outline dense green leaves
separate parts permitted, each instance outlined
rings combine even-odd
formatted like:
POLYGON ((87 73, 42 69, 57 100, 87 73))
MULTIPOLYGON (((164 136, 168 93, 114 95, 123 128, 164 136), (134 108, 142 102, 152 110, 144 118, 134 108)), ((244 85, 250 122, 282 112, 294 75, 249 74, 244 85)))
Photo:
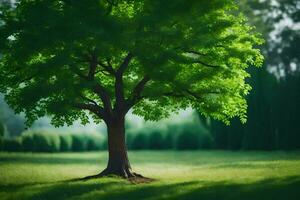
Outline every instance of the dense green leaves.
POLYGON ((89 1, 55 0, 51 1, 41 0, 20 0, 15 8, 1 8, 0 45, 1 61, 0 90, 6 94, 6 99, 12 108, 18 112, 25 112, 29 123, 44 115, 51 115, 55 125, 71 124, 79 118, 83 123, 89 122, 85 110, 89 110, 95 119, 100 118, 106 119, 107 115, 112 116, 116 113, 126 113, 132 106, 134 113, 150 120, 158 120, 181 108, 193 107, 202 113, 229 123, 230 118, 237 116, 245 122, 247 105, 244 98, 251 88, 244 81, 248 74, 245 70, 249 65, 260 66, 263 59, 259 51, 255 46, 263 42, 247 23, 244 17, 239 12, 234 2, 230 0, 193 1, 175 0, 158 1, 148 0, 105 1, 93 0, 89 1))

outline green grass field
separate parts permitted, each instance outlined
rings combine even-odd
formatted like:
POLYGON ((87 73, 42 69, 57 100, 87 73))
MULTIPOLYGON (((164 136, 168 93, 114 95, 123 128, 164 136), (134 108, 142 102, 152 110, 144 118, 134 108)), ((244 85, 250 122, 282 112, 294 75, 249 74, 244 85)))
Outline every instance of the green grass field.
POLYGON ((121 179, 113 178, 106 178, 97 180, 81 181, 71 181, 73 179, 95 174, 105 167, 107 157, 105 152, 53 154, 7 153, 0 153, 0 200, 6 200, 10 199, 17 200, 78 199, 86 200, 101 199, 109 200, 162 199, 177 199, 184 200, 189 199, 194 200, 198 199, 203 200, 231 199, 254 200, 262 199, 267 200, 285 200, 300 199, 300 152, 240 152, 206 151, 185 152, 165 151, 156 152, 146 151, 130 152, 129 154, 134 171, 141 173, 145 176, 157 179, 153 182, 144 184, 133 184, 121 179))

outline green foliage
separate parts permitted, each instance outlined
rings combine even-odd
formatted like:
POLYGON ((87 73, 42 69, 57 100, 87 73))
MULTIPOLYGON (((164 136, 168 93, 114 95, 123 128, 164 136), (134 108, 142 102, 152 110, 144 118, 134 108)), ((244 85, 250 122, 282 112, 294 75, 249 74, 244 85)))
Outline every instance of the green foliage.
POLYGON ((276 97, 277 101, 272 106, 272 108, 276 108, 276 113, 274 116, 274 110, 272 113, 272 122, 276 123, 275 127, 271 127, 278 130, 273 140, 275 145, 278 149, 283 149, 287 150, 300 149, 300 128, 299 123, 300 103, 299 105, 300 99, 300 72, 288 76, 285 80, 281 80, 280 84, 278 87, 278 92, 276 93, 276 97))
MULTIPOLYGON (((3 97, 3 94, 0 93, 0 123, 5 124, 6 132, 7 132, 7 136, 12 137, 20 136, 23 131, 24 131, 25 127, 25 120, 23 116, 21 115, 16 115, 12 109, 8 106, 3 97)), ((0 128, 0 136, 1 134, 1 126, 0 128)))
POLYGON ((200 148, 203 149, 213 149, 213 147, 214 141, 212 136, 210 135, 212 134, 201 134, 200 137, 200 148))
POLYGON ((40 152, 56 152, 60 150, 60 139, 58 135, 57 134, 47 133, 39 132, 41 133, 34 134, 33 138, 35 145, 35 151, 40 152))
POLYGON ((56 152, 60 151, 60 138, 58 134, 39 130, 41 131, 29 131, 25 132, 22 136, 22 139, 23 147, 25 151, 39 152, 56 152))
POLYGON ((173 120, 167 121, 163 121, 159 124, 155 123, 147 123, 139 128, 132 128, 127 131, 127 145, 129 149, 137 150, 146 149, 160 150, 169 149, 180 149, 176 146, 186 146, 183 148, 190 149, 195 149, 194 142, 196 137, 197 149, 208 149, 212 148, 214 142, 212 137, 208 131, 199 122, 196 115, 194 114, 187 119, 183 119, 179 122, 174 122, 173 120), (178 140, 179 137, 191 137, 192 142, 187 141, 183 140, 178 140))
POLYGON ((1 138, 0 136, 0 151, 4 150, 3 149, 4 143, 4 138, 1 138))
MULTIPOLYGON (((176 136, 173 139, 174 148, 181 150, 186 150, 191 149, 189 150, 200 149, 208 149, 212 147, 214 142, 212 136, 203 124, 199 123, 200 122, 198 116, 194 116, 197 118, 193 119, 197 122, 186 122, 182 124, 172 125, 174 126, 169 127, 172 132, 176 136)), ((168 139, 172 141, 172 138, 168 139)))
POLYGON ((30 130, 32 131, 27 131, 19 138, 4 140, 4 151, 11 151, 40 152, 59 152, 80 151, 92 151, 101 150, 105 148, 104 142, 106 142, 106 138, 99 134, 83 133, 59 133, 49 130, 30 130))
POLYGON ((0 138, 4 137, 4 130, 5 132, 4 126, 1 121, 0 123, 0 138))
POLYGON ((252 71, 253 77, 251 80, 253 87, 253 91, 249 96, 248 103, 250 107, 248 114, 248 120, 246 124, 241 124, 237 119, 233 120, 231 126, 225 126, 219 122, 213 121, 211 129, 212 134, 215 139, 216 148, 236 150, 240 149, 249 150, 284 150, 299 149, 300 145, 299 141, 300 135, 299 136, 300 128, 296 125, 299 121, 298 113, 300 112, 300 107, 298 102, 300 101, 300 74, 296 73, 292 75, 287 76, 285 80, 278 81, 275 77, 265 70, 261 71, 252 71))
POLYGON ((0 61, 0 91, 4 93, 9 105, 18 113, 24 112, 29 124, 40 117, 50 115, 54 125, 71 124, 79 118, 84 125, 89 120, 83 109, 89 109, 97 123, 102 116, 100 108, 108 109, 110 105, 120 105, 124 99, 127 106, 132 107, 135 114, 142 116, 147 120, 158 120, 181 108, 193 107, 204 114, 228 123, 231 118, 238 117, 245 122, 247 106, 245 98, 251 87, 243 81, 249 76, 245 69, 250 65, 261 66, 263 58, 256 46, 263 42, 247 23, 246 19, 239 11, 234 1, 226 0, 192 1, 178 0, 154 1, 150 0, 130 1, 104 1, 34 0, 17 2, 16 8, 2 7, 0 18, 0 51, 2 55, 0 61), (116 75, 121 69, 122 81, 116 75), (126 66, 125 56, 129 61, 126 66), (117 90, 118 83, 122 90, 117 90), (125 67, 123 73, 121 65, 125 67))
POLYGON ((0 152, 3 148, 3 144, 4 136, 4 127, 2 123, 0 121, 0 152))
POLYGON ((200 148, 200 139, 199 134, 196 133, 192 131, 184 131, 186 132, 181 132, 181 133, 177 135, 176 140, 176 144, 175 144, 176 149, 181 150, 194 150, 200 148))
POLYGON ((102 146, 104 150, 107 150, 108 148, 108 138, 106 137, 105 136, 102 142, 102 146))
POLYGON ((174 133, 169 131, 169 132, 166 133, 164 139, 164 149, 174 149, 175 147, 175 143, 174 145, 175 141, 175 135, 174 133))
POLYGON ((76 152, 85 151, 87 150, 88 146, 88 139, 87 135, 83 134, 72 134, 72 150, 76 152))
POLYGON ((264 34, 265 40, 268 42, 263 46, 265 54, 268 59, 266 65, 272 69, 278 76, 287 75, 292 75, 296 71, 300 71, 299 63, 300 59, 299 58, 298 47, 300 43, 300 38, 299 29, 296 24, 300 22, 299 8, 299 4, 298 0, 288 0, 282 1, 277 4, 270 0, 261 1, 257 0, 251 1, 245 1, 241 2, 243 9, 249 18, 249 23, 256 25, 264 34), (287 19, 291 25, 284 23, 287 19), (269 13, 277 13, 274 15, 269 15, 269 13), (270 34, 272 32, 276 34, 274 36, 270 34), (277 27, 280 23, 280 28, 277 27))
POLYGON ((129 149, 138 149, 136 150, 145 149, 151 149, 155 150, 162 149, 166 148, 165 145, 164 137, 167 132, 167 131, 164 126, 158 126, 146 124, 139 128, 133 128, 128 130, 126 134, 127 135, 126 140, 127 145, 129 149))
POLYGON ((72 143, 73 143, 71 134, 61 134, 59 135, 60 139, 60 151, 64 152, 68 151, 72 151, 72 143))
POLYGON ((176 117, 174 116, 168 119, 163 120, 159 122, 146 122, 142 124, 131 125, 127 127, 126 134, 126 140, 128 149, 155 149, 159 150, 168 149, 176 149, 176 140, 177 136, 183 132, 193 132, 199 136, 199 148, 207 149, 212 147, 213 140, 207 128, 203 124, 199 123, 199 118, 196 112, 193 112, 189 114, 183 114, 184 117, 176 117))
POLYGON ((163 134, 157 131, 155 131, 151 133, 150 134, 148 137, 148 148, 151 149, 157 150, 162 149, 166 148, 164 147, 164 136, 162 135, 163 134))
POLYGON ((132 140, 130 147, 130 148, 134 150, 138 150, 147 149, 148 147, 148 135, 144 133, 138 133, 140 134, 136 134, 132 140))
POLYGON ((131 149, 131 145, 133 140, 135 136, 135 135, 136 134, 131 131, 126 131, 126 141, 125 139, 128 150, 129 149, 131 149))
POLYGON ((263 69, 257 69, 253 68, 248 70, 251 76, 247 81, 252 87, 252 91, 246 100, 249 106, 248 113, 248 120, 246 124, 239 123, 238 119, 232 120, 231 126, 225 126, 219 122, 213 121, 211 125, 211 131, 215 141, 215 147, 221 149, 242 150, 288 150, 300 148, 300 127, 296 124, 299 124, 300 100, 300 70, 299 53, 300 39, 299 28, 291 28, 299 22, 299 4, 294 0, 281 1, 277 4, 270 0, 262 1, 256 0, 252 1, 240 1, 249 18, 249 23, 257 25, 259 29, 264 30, 264 37, 268 41, 263 47, 263 51, 268 59, 263 69), (288 19, 293 26, 283 22, 288 19), (268 13, 276 13, 276 15, 271 15, 268 13))
POLYGON ((24 133, 22 136, 22 140, 23 150, 29 152, 34 152, 36 149, 34 139, 34 135, 32 133, 28 132, 24 133))
POLYGON ((102 150, 104 149, 103 142, 105 141, 103 136, 99 134, 88 134, 87 137, 88 137, 87 150, 89 151, 102 150))
POLYGON ((21 138, 17 138, 13 139, 5 139, 3 142, 3 150, 9 152, 21 152, 23 149, 21 138))

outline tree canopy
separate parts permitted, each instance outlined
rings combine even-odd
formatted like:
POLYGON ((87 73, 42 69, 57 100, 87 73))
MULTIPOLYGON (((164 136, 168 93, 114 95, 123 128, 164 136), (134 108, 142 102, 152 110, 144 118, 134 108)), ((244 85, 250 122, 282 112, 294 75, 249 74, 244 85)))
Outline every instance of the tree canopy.
POLYGON ((134 113, 143 117, 147 120, 156 120, 168 116, 170 112, 189 107, 195 108, 203 114, 227 122, 234 117, 239 117, 242 121, 246 120, 247 104, 245 98, 251 88, 244 80, 250 75, 245 71, 248 66, 262 66, 263 58, 256 46, 263 42, 259 35, 253 31, 253 27, 249 26, 244 16, 240 13, 236 4, 231 0, 190 1, 178 0, 155 1, 151 0, 92 0, 88 1, 78 0, 22 0, 17 2, 15 7, 2 4, 0 15, 0 92, 4 93, 8 104, 17 112, 25 112, 29 124, 38 118, 47 115, 51 116, 53 125, 72 124, 73 121, 79 119, 84 123, 88 123, 88 116, 85 110, 90 111, 95 121, 108 118, 117 114, 126 114, 131 107, 134 113))

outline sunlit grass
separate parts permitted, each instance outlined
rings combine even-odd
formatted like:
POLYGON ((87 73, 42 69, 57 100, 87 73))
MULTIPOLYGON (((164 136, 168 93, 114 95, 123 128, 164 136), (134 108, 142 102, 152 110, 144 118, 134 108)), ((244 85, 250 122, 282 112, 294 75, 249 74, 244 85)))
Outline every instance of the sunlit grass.
POLYGON ((57 200, 62 199, 153 199, 268 199, 291 199, 300 197, 300 152, 244 152, 202 151, 186 152, 164 151, 157 152, 149 151, 141 151, 139 152, 130 152, 130 158, 134 171, 157 180, 149 184, 134 185, 123 180, 108 178, 99 180, 81 181, 65 181, 98 173, 106 166, 107 152, 48 154, 0 153, 0 199, 53 199, 57 200))

